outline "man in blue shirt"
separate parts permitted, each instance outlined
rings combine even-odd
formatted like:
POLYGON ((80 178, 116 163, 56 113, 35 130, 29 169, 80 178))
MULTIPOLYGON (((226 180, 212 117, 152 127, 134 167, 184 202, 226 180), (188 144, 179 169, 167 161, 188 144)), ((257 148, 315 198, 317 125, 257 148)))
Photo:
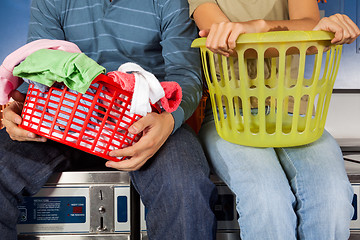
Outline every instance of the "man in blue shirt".
MULTIPOLYGON (((112 0, 89 0, 85 1, 67 0, 33 0, 31 8, 28 41, 39 39, 57 39, 70 41, 78 45, 82 52, 110 71, 114 71, 124 62, 134 62, 151 72, 161 81, 177 81, 183 90, 183 98, 179 108, 173 113, 150 113, 131 126, 128 130, 134 134, 142 132, 142 138, 133 146, 109 152, 112 157, 130 156, 127 160, 117 162, 107 161, 105 166, 129 172, 133 183, 147 209, 147 227, 149 239, 177 239, 181 240, 192 239, 214 239, 216 221, 211 208, 216 196, 216 188, 208 178, 209 169, 201 147, 194 133, 182 123, 190 117, 198 104, 202 94, 202 87, 200 73, 200 59, 197 50, 190 48, 190 44, 197 35, 196 28, 188 17, 188 8, 186 0, 134 0, 130 1, 112 0)), ((0 181, 0 203, 6 212, 0 215, 0 233, 3 238, 9 240, 16 239, 17 206, 24 194, 35 194, 54 171, 67 169, 68 164, 83 159, 85 165, 87 159, 96 157, 58 143, 53 142, 17 127, 21 120, 20 114, 24 96, 15 90, 12 95, 16 101, 9 106, 5 112, 4 122, 8 135, 3 129, 0 133, 0 170, 3 176, 0 181)))

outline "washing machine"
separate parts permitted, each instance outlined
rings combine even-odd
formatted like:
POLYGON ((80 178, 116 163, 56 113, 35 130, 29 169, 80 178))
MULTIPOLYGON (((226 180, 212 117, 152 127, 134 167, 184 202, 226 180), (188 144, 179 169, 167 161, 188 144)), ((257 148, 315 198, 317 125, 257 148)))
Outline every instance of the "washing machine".
POLYGON ((352 220, 350 224, 351 235, 350 240, 360 240, 360 185, 360 152, 344 152, 345 165, 348 176, 354 190, 354 196, 353 200, 354 214, 352 218, 352 220))
POLYGON ((90 172, 65 172, 53 175, 42 189, 35 195, 31 197, 25 197, 24 203, 19 207, 20 213, 17 228, 19 239, 34 240, 61 240, 65 239, 84 240, 110 240, 114 239, 119 240, 131 240, 140 239, 140 234, 137 227, 139 220, 135 218, 132 214, 140 211, 134 208, 139 208, 139 203, 130 202, 138 197, 137 193, 132 187, 128 173, 117 171, 94 171, 90 172))

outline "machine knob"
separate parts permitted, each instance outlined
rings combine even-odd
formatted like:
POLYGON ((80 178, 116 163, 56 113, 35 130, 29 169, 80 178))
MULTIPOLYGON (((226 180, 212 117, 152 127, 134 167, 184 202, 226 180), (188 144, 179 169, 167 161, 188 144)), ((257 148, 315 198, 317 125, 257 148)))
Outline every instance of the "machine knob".
POLYGON ((101 214, 105 213, 105 208, 102 206, 100 206, 99 209, 98 209, 101 214))

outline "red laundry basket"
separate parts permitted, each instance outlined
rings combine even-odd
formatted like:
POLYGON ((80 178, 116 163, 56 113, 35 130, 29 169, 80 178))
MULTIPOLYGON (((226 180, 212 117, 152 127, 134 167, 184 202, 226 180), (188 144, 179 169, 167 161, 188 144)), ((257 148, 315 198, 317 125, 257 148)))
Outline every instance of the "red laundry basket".
POLYGON ((20 126, 24 129, 45 137, 112 161, 118 161, 123 159, 108 156, 109 151, 126 147, 132 145, 139 140, 140 136, 128 133, 128 127, 142 117, 136 114, 130 114, 130 106, 132 97, 132 93, 123 90, 106 75, 100 74, 92 83, 86 93, 82 94, 69 89, 62 84, 54 85, 46 92, 42 92, 32 84, 30 84, 22 113, 23 121, 20 126))

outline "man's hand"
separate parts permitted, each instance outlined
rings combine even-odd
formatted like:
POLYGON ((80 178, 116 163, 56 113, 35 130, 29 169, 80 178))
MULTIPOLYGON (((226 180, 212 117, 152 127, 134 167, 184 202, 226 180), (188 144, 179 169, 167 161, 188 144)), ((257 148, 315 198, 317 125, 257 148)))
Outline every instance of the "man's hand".
POLYGON ((353 42, 360 34, 360 31, 356 24, 347 16, 342 14, 334 14, 333 16, 327 17, 322 18, 313 30, 322 30, 332 32, 336 35, 335 36, 331 42, 334 44, 349 44, 353 42))
POLYGON ((121 149, 111 151, 108 155, 115 157, 123 157, 127 155, 128 159, 118 162, 110 161, 106 162, 106 166, 120 170, 127 171, 133 171, 137 170, 146 163, 146 161, 152 157, 160 148, 165 142, 173 130, 174 124, 174 120, 171 114, 166 112, 160 114, 154 113, 150 113, 136 122, 131 126, 129 128, 129 132, 133 134, 137 134, 142 132, 142 136, 138 142, 131 146, 121 149))
POLYGON ((15 100, 11 102, 9 106, 5 108, 4 113, 4 115, 3 124, 10 137, 12 140, 21 141, 30 141, 45 142, 47 139, 44 137, 39 136, 33 133, 23 129, 17 126, 22 122, 22 119, 20 115, 23 107, 25 96, 25 95, 16 90, 11 93, 11 97, 15 100))

